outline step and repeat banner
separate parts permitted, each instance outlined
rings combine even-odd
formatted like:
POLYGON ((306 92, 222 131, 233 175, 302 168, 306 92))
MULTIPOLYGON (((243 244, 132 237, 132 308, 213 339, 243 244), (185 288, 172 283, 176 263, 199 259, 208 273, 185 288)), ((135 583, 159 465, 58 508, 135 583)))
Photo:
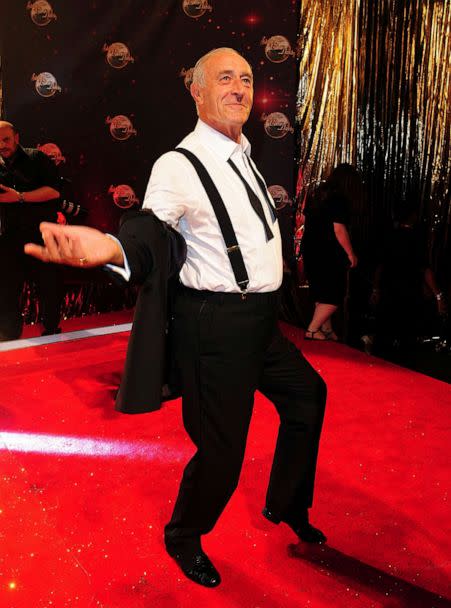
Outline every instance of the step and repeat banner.
MULTIPOLYGON (((79 2, 37 0, 33 1, 3 0, 2 41, 3 118, 14 123, 19 131, 23 145, 40 149, 55 161, 64 180, 63 213, 70 223, 82 223, 107 231, 116 231, 122 212, 141 204, 152 165, 161 154, 174 147, 195 126, 196 118, 195 107, 188 90, 193 67, 199 57, 213 48, 224 46, 233 47, 245 56, 253 67, 255 82, 254 110, 245 131, 253 145, 253 157, 265 176, 279 209, 287 257, 291 253, 294 177, 294 123, 297 76, 295 54, 298 13, 297 3, 289 0, 252 2, 208 0, 138 0, 116 3, 105 0, 84 0, 79 2)), ((82 299, 85 311, 88 297, 92 299, 94 291, 90 288, 82 299)), ((89 310, 96 310, 95 303, 89 302, 89 310)))

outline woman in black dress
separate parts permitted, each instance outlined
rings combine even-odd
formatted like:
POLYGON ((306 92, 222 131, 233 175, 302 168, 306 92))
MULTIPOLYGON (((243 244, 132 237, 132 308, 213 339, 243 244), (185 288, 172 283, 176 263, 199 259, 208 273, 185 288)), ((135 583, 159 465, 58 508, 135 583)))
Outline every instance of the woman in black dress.
POLYGON ((343 301, 345 295, 348 269, 357 266, 357 258, 353 250, 348 229, 350 218, 350 211, 356 198, 361 198, 362 184, 359 174, 355 168, 348 164, 340 164, 333 171, 324 184, 320 185, 305 207, 305 229, 302 241, 302 248, 305 272, 309 282, 310 291, 315 303, 314 314, 305 334, 305 339, 324 340, 338 340, 331 324, 331 316, 343 301))

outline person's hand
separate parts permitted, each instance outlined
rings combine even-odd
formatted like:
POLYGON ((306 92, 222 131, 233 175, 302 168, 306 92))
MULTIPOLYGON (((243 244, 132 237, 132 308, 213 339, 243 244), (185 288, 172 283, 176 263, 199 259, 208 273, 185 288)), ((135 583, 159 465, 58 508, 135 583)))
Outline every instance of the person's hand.
POLYGON ((353 253, 355 252, 352 252, 348 254, 348 258, 350 263, 350 268, 354 268, 357 266, 358 260, 357 256, 353 253))
POLYGON ((45 246, 29 243, 24 246, 25 253, 45 262, 49 262, 87 268, 109 264, 124 266, 123 252, 117 242, 100 231, 89 227, 81 226, 63 226, 51 223, 44 222, 40 224, 40 229, 45 246))
POLYGON ((0 183, 0 203, 18 203, 20 199, 19 193, 14 189, 6 186, 0 183))

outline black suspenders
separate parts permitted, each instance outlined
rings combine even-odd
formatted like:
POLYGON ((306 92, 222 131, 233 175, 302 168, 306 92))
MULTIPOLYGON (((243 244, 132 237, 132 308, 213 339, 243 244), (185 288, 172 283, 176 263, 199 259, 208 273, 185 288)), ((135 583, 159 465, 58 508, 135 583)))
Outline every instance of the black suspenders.
POLYGON ((241 291, 245 294, 247 291, 249 279, 244 262, 229 215, 219 192, 208 172, 197 156, 188 150, 179 147, 174 150, 182 154, 191 162, 197 173, 209 199, 219 224, 220 229, 226 246, 226 250, 229 258, 235 279, 241 291))

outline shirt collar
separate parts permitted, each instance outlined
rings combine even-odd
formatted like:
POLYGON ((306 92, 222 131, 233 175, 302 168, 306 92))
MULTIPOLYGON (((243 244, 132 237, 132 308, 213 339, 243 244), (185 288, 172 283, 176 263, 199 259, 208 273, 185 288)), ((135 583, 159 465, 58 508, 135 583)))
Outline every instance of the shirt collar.
POLYGON ((251 144, 244 134, 241 134, 241 142, 237 143, 199 119, 195 128, 196 135, 201 139, 202 143, 226 161, 234 154, 238 151, 240 151, 250 157, 251 149, 251 144))
POLYGON ((24 147, 19 144, 14 154, 10 159, 13 164, 17 162, 21 162, 24 158, 28 158, 29 157, 29 153, 24 147))

